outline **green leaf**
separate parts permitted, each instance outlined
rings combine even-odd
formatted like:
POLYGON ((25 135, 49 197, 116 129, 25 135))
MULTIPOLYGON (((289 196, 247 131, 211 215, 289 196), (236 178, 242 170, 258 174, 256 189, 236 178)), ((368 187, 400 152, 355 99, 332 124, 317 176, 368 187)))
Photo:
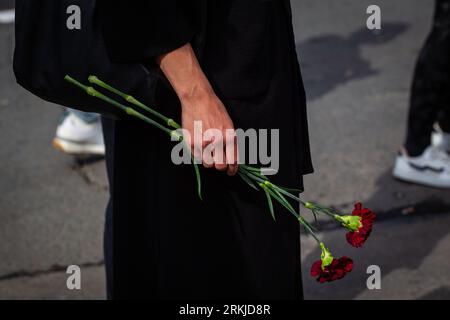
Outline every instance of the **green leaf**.
POLYGON ((286 199, 281 198, 274 192, 269 188, 266 187, 271 196, 276 200, 283 206, 291 213, 297 218, 298 218, 297 212, 295 212, 295 211, 286 200, 286 199))
POLYGON ((277 187, 279 188, 289 192, 295 192, 300 193, 303 191, 299 189, 298 189, 283 187, 277 187))
POLYGON ((266 176, 262 174, 260 169, 258 168, 251 167, 246 165, 240 165, 240 168, 242 168, 242 170, 248 173, 258 177, 259 178, 264 180, 268 180, 267 176, 266 176))
POLYGON ((280 193, 285 195, 290 198, 299 202, 300 201, 299 197, 296 196, 287 191, 283 190, 282 188, 272 184, 273 188, 277 190, 280 193))
POLYGON ((238 173, 241 178, 245 182, 252 188, 258 191, 259 190, 253 182, 244 174, 240 172, 238 172, 238 173))
POLYGON ((268 179, 264 177, 264 179, 259 177, 255 175, 251 172, 244 169, 240 170, 240 172, 244 174, 249 178, 254 181, 260 183, 265 183, 267 180, 268 179))
POLYGON ((296 211, 283 195, 275 188, 274 189, 272 184, 271 183, 269 188, 275 192, 286 204, 290 209, 292 212, 296 212, 296 211))
POLYGON ((260 171, 261 173, 260 168, 258 168, 242 164, 239 166, 249 171, 258 172, 260 173, 260 171))
POLYGON ((273 207, 272 199, 270 194, 267 189, 268 188, 264 186, 263 189, 266 195, 271 216, 275 222, 276 220, 273 207))
POLYGON ((201 186, 201 179, 200 172, 198 166, 195 162, 194 158, 192 157, 191 157, 195 172, 196 176, 197 186, 197 192, 200 199, 200 200, 204 200, 202 199, 201 186))

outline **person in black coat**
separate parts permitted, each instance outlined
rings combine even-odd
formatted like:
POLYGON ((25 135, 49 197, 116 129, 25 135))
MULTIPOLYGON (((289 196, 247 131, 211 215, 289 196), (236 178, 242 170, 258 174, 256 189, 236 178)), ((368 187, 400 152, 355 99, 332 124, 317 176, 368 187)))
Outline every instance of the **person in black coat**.
MULTIPOLYGON (((105 237, 108 292, 110 298, 191 299, 245 298, 250 299, 301 299, 302 293, 299 222, 279 207, 276 222, 270 217, 264 195, 251 189, 235 175, 237 162, 214 163, 211 170, 202 169, 203 201, 198 198, 192 165, 174 165, 170 156, 173 145, 162 132, 146 124, 130 119, 114 120, 104 119, 105 139, 111 198, 108 206, 105 237)), ((144 102, 165 114, 181 122, 183 127, 192 133, 194 120, 202 120, 203 129, 279 129, 279 173, 271 178, 278 184, 303 189, 302 176, 312 171, 309 147, 305 95, 296 54, 289 0, 205 0, 185 1, 167 0, 130 3, 99 0, 97 9, 109 55, 113 61, 123 63, 138 62, 144 64, 157 83, 152 100, 144 102)))

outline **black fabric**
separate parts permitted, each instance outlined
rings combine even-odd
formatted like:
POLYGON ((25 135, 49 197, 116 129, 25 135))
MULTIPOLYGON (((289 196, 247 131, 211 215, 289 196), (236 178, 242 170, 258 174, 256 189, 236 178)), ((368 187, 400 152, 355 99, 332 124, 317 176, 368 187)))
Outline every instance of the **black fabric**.
POLYGON ((125 1, 111 6, 111 1, 103 0, 98 0, 99 12, 109 53, 113 61, 128 62, 152 62, 154 57, 173 50, 193 40, 197 32, 201 27, 198 22, 201 21, 199 8, 201 1, 196 0, 192 1, 169 0, 163 1, 139 1, 131 5, 125 1), (140 19, 144 14, 147 19, 140 19))
POLYGON ((94 74, 121 88, 127 92, 147 100, 152 99, 158 77, 139 63, 120 64, 112 63, 108 56, 95 12, 96 0, 39 0, 16 0, 16 22, 15 39, 14 70, 18 83, 31 92, 48 101, 84 111, 98 112, 108 116, 117 117, 123 116, 122 112, 90 96, 63 80, 64 76, 68 74, 86 84, 89 75, 94 74), (65 24, 69 16, 66 9, 73 4, 81 8, 81 30, 69 30, 65 24))
MULTIPOLYGON (((170 159, 172 144, 165 134, 150 126, 133 119, 111 120, 105 119, 105 137, 111 198, 108 208, 107 220, 106 243, 106 262, 108 273, 108 285, 112 298, 193 299, 240 298, 255 299, 302 299, 300 263, 300 240, 298 221, 277 204, 277 222, 273 221, 268 210, 264 194, 253 190, 237 177, 229 177, 223 172, 201 169, 204 201, 198 200, 194 172, 191 165, 174 165, 170 159)), ((303 188, 302 175, 312 171, 308 138, 305 97, 295 50, 294 38, 290 17, 282 0, 265 1, 253 0, 214 0, 195 11, 202 23, 193 19, 188 10, 184 11, 186 21, 195 21, 193 46, 199 55, 202 68, 226 107, 237 128, 280 129, 280 172, 272 179, 278 184, 303 188)), ((126 7, 110 2, 107 8, 108 16, 122 17, 120 22, 131 36, 144 43, 134 46, 135 52, 128 53, 119 49, 126 34, 116 37, 117 28, 109 18, 102 24, 111 57, 123 61, 138 61, 142 59, 153 59, 152 54, 164 52, 179 44, 176 35, 153 48, 153 37, 146 35, 147 27, 157 28, 148 34, 178 35, 177 25, 149 22, 149 12, 132 6, 126 7)), ((173 90, 162 80, 157 86, 154 100, 146 102, 162 110, 171 117, 180 121, 180 104, 173 90)))
POLYGON ((433 130, 433 124, 437 121, 445 132, 450 132, 450 16, 450 0, 437 0, 436 5, 432 29, 420 53, 416 66, 412 88, 407 135, 405 146, 410 156, 419 156, 431 143, 431 134, 433 130))

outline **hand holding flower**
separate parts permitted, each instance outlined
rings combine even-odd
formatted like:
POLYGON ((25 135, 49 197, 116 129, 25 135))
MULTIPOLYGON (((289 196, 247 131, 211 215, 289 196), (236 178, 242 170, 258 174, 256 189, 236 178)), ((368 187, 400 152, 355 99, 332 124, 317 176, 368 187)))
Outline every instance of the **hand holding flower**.
MULTIPOLYGON (((361 247, 370 235, 376 215, 370 209, 364 208, 361 203, 356 203, 352 215, 343 215, 330 208, 316 203, 303 201, 299 196, 300 191, 276 185, 271 182, 268 177, 263 174, 261 168, 244 165, 237 166, 233 162, 229 162, 226 169, 230 175, 237 173, 242 180, 249 186, 254 189, 263 191, 266 197, 270 214, 274 220, 276 219, 272 201, 274 200, 282 205, 288 212, 292 214, 305 229, 317 242, 321 250, 321 259, 312 264, 311 275, 321 283, 337 280, 342 278, 353 269, 353 260, 344 256, 336 260, 329 250, 316 234, 315 229, 294 207, 291 202, 303 205, 306 209, 310 210, 315 217, 319 214, 323 214, 331 218, 349 231, 346 235, 347 240, 353 247, 361 247)), ((148 107, 132 97, 110 86, 94 76, 89 77, 89 81, 121 97, 133 105, 151 114, 165 123, 165 126, 132 108, 120 103, 90 87, 84 85, 67 75, 66 80, 93 96, 121 109, 129 115, 140 119, 154 126, 180 141, 184 139, 177 131, 181 126, 174 121, 148 107)), ((219 99, 213 95, 207 95, 207 100, 197 99, 190 100, 181 94, 183 109, 183 125, 190 129, 190 123, 198 119, 208 122, 208 127, 215 128, 219 127, 221 130, 234 129, 230 119, 219 99)), ((198 194, 201 199, 201 185, 200 174, 195 161, 193 161, 198 185, 198 194)), ((217 169, 224 171, 225 167, 215 163, 217 169)), ((193 142, 189 141, 191 147, 193 142)), ((218 161, 217 157, 214 161, 218 161)))

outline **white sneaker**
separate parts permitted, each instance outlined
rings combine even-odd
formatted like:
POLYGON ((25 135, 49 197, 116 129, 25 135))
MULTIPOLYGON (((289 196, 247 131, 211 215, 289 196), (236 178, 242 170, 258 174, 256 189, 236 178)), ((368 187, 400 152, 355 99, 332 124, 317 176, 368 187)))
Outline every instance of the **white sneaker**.
POLYGON ((450 133, 446 133, 441 130, 439 126, 435 125, 435 130, 432 134, 432 145, 439 148, 445 152, 449 153, 450 155, 450 133))
POLYGON ((101 122, 97 121, 93 123, 87 123, 72 113, 69 113, 58 127, 56 132, 56 136, 53 140, 53 146, 57 149, 67 153, 79 155, 80 154, 105 155, 105 150, 101 122))
POLYGON ((14 23, 15 19, 14 1, 10 0, 0 0, 0 24, 7 24, 14 23))
POLYGON ((440 188, 450 188, 450 156, 441 149, 435 146, 429 146, 423 153, 423 154, 417 157, 409 157, 403 149, 397 157, 393 171, 393 176, 401 180, 422 185, 440 188))

